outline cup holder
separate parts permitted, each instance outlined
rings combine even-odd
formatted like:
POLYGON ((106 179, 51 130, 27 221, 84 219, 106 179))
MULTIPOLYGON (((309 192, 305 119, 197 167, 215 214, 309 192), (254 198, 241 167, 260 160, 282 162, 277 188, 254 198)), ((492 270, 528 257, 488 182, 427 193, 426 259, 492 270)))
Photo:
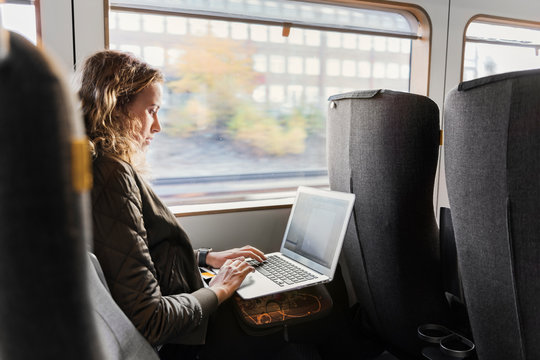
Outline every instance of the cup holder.
POLYGON ((473 354, 475 347, 474 343, 468 339, 456 333, 441 325, 435 324, 426 324, 418 327, 417 331, 419 338, 429 343, 435 344, 439 344, 440 352, 451 357, 463 359, 473 354))

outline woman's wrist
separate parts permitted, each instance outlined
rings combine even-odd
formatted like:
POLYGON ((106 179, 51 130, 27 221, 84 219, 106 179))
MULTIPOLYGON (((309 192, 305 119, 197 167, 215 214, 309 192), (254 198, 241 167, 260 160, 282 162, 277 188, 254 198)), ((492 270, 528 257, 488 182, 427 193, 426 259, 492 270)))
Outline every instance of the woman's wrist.
POLYGON ((231 296, 232 292, 225 287, 223 286, 210 286, 209 289, 213 291, 215 293, 218 300, 218 304, 220 304, 224 301, 231 296))
POLYGON ((212 248, 200 248, 197 253, 197 260, 198 266, 203 267, 210 265, 208 261, 208 255, 212 252, 212 248))
POLYGON ((213 252, 208 252, 206 255, 206 265, 213 268, 218 268, 220 267, 217 262, 216 259, 215 253, 213 252))

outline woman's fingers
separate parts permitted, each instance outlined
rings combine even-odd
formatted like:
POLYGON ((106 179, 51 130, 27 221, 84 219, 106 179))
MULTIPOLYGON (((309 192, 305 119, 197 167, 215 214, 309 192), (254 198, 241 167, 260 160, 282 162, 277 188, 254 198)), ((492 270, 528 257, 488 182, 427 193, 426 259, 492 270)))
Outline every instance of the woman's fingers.
POLYGON ((210 288, 215 291, 215 292, 218 297, 219 304, 234 293, 242 283, 245 278, 253 269, 253 267, 247 263, 243 257, 242 258, 228 259, 221 268, 216 277, 214 277, 210 283, 210 288))
POLYGON ((219 268, 225 265, 226 261, 230 259, 243 258, 251 258, 259 262, 262 262, 266 260, 264 253, 258 249, 249 245, 247 245, 241 248, 236 248, 224 251, 216 252, 211 252, 207 254, 206 261, 208 265, 215 268, 219 268))
POLYGON ((250 271, 254 268, 246 262, 244 257, 240 257, 238 258, 232 259, 228 259, 224 264, 221 269, 220 272, 227 271, 230 269, 241 272, 244 272, 245 269, 249 269, 247 270, 250 271))
POLYGON ((248 258, 252 258, 260 262, 262 262, 267 259, 266 258, 263 252, 256 248, 248 245, 243 247, 240 250, 240 254, 245 257, 248 258))
POLYGON ((244 260, 246 259, 242 257, 243 258, 238 258, 231 263, 232 265, 241 271, 243 271, 247 268, 250 271, 254 268, 244 260))

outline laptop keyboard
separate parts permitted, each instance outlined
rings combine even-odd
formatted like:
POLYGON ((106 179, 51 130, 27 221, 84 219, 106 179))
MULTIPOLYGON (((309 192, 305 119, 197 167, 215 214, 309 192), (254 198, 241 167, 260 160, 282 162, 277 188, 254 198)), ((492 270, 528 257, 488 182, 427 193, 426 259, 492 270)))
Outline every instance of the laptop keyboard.
POLYGON ((252 259, 247 259, 247 262, 257 270, 260 273, 280 286, 290 285, 315 278, 315 276, 295 265, 275 255, 268 256, 266 261, 261 263, 252 259))

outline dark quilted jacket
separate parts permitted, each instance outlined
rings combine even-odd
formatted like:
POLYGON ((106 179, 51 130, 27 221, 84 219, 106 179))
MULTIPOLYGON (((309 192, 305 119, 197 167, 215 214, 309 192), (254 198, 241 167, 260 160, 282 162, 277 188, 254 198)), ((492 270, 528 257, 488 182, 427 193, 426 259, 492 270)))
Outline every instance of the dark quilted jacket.
POLYGON ((93 163, 94 183, 92 194, 93 227, 94 235, 94 251, 102 267, 113 297, 123 311, 152 345, 160 345, 168 342, 183 343, 203 343, 209 314, 217 308, 217 298, 213 291, 203 287, 196 264, 194 252, 187 236, 173 215, 146 183, 128 163, 108 157, 98 157, 93 163))

